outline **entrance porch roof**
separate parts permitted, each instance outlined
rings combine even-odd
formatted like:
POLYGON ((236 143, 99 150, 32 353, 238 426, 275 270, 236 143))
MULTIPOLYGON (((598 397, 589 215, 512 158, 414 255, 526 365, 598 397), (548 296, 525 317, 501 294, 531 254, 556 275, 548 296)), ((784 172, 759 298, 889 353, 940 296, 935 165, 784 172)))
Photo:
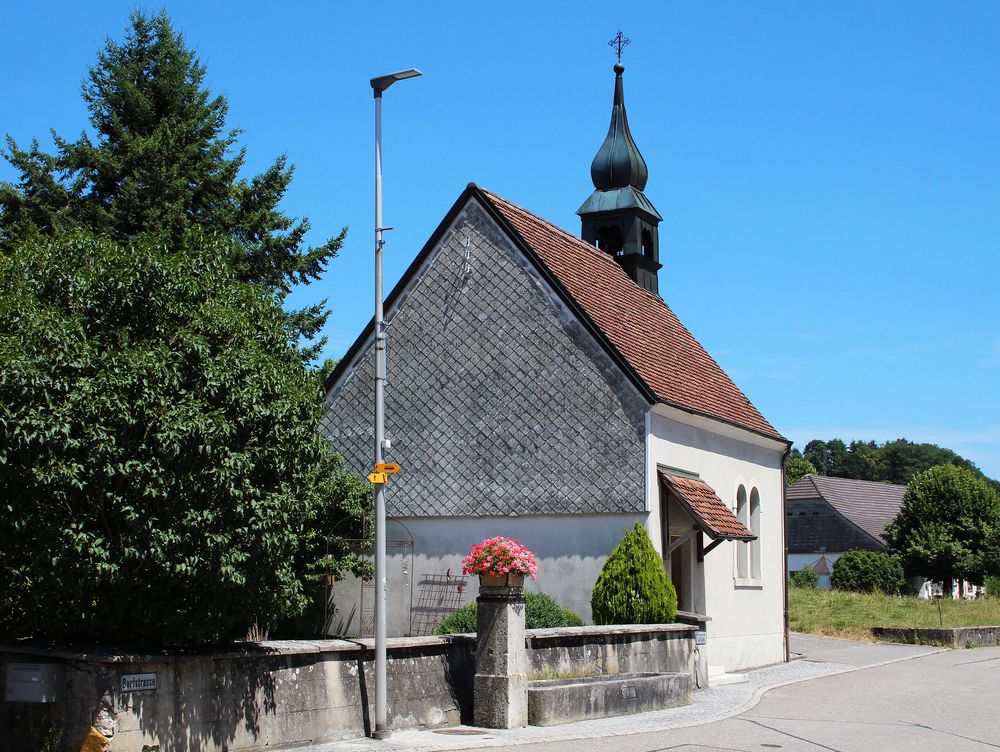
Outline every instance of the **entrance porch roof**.
POLYGON ((658 472, 661 490, 674 498, 694 520, 697 527, 715 541, 730 540, 749 541, 757 538, 733 513, 709 485, 700 480, 668 475, 658 472))

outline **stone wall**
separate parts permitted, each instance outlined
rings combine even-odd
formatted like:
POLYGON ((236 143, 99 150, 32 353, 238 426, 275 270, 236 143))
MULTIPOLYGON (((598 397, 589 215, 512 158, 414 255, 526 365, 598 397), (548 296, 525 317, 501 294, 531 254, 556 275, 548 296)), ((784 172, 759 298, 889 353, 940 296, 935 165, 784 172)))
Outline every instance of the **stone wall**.
MULTIPOLYGON (((35 749, 47 725, 62 732, 63 749, 77 751, 92 727, 110 740, 109 752, 136 752, 146 745, 162 752, 237 752, 363 736, 369 731, 374 699, 372 641, 323 640, 261 643, 227 651, 136 655, 106 650, 44 649, 21 645, 0 646, 0 681, 5 699, 9 663, 57 663, 63 666, 63 683, 56 703, 3 702, 0 706, 0 749, 35 749), (156 690, 122 692, 122 675, 156 674, 156 690)), ((388 647, 388 721, 391 729, 429 728, 471 723, 475 643, 473 634, 442 637, 390 639, 388 647)), ((529 678, 635 671, 692 671, 695 653, 693 627, 682 625, 585 628, 527 631, 529 678)))

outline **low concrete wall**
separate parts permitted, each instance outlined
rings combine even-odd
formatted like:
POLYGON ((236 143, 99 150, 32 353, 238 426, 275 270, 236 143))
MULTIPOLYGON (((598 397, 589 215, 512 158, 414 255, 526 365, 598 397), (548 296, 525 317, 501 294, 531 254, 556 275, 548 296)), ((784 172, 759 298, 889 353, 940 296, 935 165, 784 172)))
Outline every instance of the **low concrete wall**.
MULTIPOLYGON (((0 749, 34 749, 46 725, 61 731, 64 749, 76 752, 92 726, 110 740, 108 752, 131 752, 158 745, 160 752, 241 752, 362 736, 369 732, 373 698, 373 641, 322 640, 269 642, 241 645, 222 652, 131 654, 112 650, 54 649, 25 645, 0 645, 0 690, 6 699, 7 663, 55 663, 62 666, 63 680, 57 701, 50 704, 7 702, 0 703, 0 749), (156 690, 122 692, 123 675, 156 674, 156 690)), ((526 639, 530 678, 646 671, 693 671, 695 648, 692 628, 686 624, 529 630, 526 639)), ((444 727, 472 722, 475 635, 455 635, 446 637, 396 638, 388 640, 388 720, 391 729, 444 727)))
POLYGON ((565 679, 531 681, 528 686, 528 716, 530 725, 546 726, 676 707, 689 704, 691 692, 691 675, 684 673, 626 673, 622 674, 565 679))
POLYGON ((572 628, 528 630, 526 641, 528 647, 529 679, 540 679, 637 672, 678 672, 691 674, 695 678, 697 651, 694 638, 696 627, 682 624, 654 625, 585 626, 572 628))
POLYGON ((942 645, 955 648, 997 646, 1000 635, 1000 626, 984 626, 982 627, 945 628, 896 628, 876 627, 872 629, 873 635, 882 640, 912 644, 942 645))

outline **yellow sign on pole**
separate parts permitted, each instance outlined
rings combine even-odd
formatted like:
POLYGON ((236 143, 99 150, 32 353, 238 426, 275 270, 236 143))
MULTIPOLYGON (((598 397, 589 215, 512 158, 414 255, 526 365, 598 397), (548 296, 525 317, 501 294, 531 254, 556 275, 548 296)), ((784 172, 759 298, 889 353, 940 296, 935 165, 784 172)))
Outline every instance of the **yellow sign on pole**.
POLYGON ((400 465, 393 463, 380 463, 375 465, 375 472, 377 473, 394 474, 400 472, 400 465))
POLYGON ((368 475, 369 482, 376 484, 385 484, 388 479, 388 474, 384 472, 374 472, 368 475))

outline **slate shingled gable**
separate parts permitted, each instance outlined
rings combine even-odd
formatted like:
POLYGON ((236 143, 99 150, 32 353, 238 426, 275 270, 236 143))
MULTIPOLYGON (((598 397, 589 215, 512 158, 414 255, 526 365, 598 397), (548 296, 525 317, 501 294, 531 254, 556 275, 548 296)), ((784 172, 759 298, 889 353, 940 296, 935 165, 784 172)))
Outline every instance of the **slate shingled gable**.
MULTIPOLYGON (((540 272, 569 307, 650 403, 660 402, 694 414, 706 416, 782 442, 788 443, 735 385, 659 297, 638 287, 611 257, 565 231, 497 195, 470 183, 385 301, 388 308, 404 292, 410 280, 470 198, 478 200, 540 272)), ((334 386, 346 364, 352 361, 362 345, 370 338, 374 325, 371 321, 327 380, 328 391, 334 386)))
MULTIPOLYGON (((390 515, 409 517, 640 513, 645 509, 645 417, 649 404, 563 302, 479 201, 468 201, 387 311, 389 321, 386 429, 394 444, 389 459, 403 467, 391 480, 386 503, 390 515)), ((327 395, 327 412, 321 427, 353 471, 362 475, 371 466, 373 351, 371 338, 352 358, 343 360, 337 381, 327 395)))

